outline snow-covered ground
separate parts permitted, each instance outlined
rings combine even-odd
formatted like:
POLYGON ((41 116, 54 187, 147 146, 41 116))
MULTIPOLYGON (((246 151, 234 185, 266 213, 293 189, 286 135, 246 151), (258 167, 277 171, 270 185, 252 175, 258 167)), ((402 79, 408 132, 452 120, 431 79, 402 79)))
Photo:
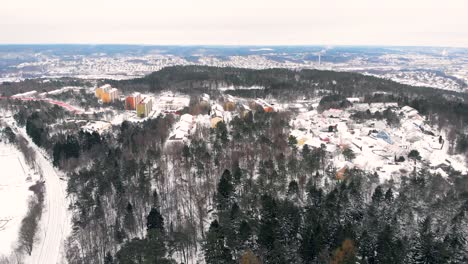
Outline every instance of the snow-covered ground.
POLYGON ((65 239, 70 231, 70 217, 67 211, 68 205, 65 190, 65 183, 61 181, 60 177, 51 163, 42 153, 38 147, 34 145, 33 147, 36 151, 37 157, 37 161, 42 169, 45 182, 46 191, 45 202, 45 209, 42 216, 40 225, 41 229, 39 244, 37 243, 28 262, 32 264, 47 264, 64 263, 64 251, 63 253, 65 239))
MULTIPOLYGON (((70 215, 67 209, 69 204, 66 195, 66 182, 61 180, 60 173, 53 167, 51 162, 39 147, 34 144, 27 135, 24 129, 19 129, 14 126, 13 119, 9 118, 4 118, 14 130, 28 140, 36 155, 36 162, 42 173, 45 186, 45 201, 43 213, 39 225, 39 231, 37 235, 37 243, 35 243, 31 256, 26 256, 25 262, 33 264, 48 264, 65 263, 64 244, 66 238, 71 230, 70 215)), ((7 201, 11 201, 10 197, 7 201)))
POLYGON ((0 166, 1 170, 0 177, 0 255, 9 256, 17 246, 18 233, 22 221, 28 210, 28 198, 34 194, 28 189, 38 179, 38 175, 33 173, 31 169, 25 163, 23 155, 11 144, 0 143, 0 166))
POLYGON ((432 87, 441 89, 448 90, 463 92, 466 87, 463 87, 457 82, 453 79, 449 78, 446 76, 438 75, 433 72, 424 71, 420 70, 414 71, 391 71, 371 74, 366 72, 365 74, 377 77, 392 80, 404 84, 415 86, 419 86, 432 87))
POLYGON ((384 55, 364 52, 350 56, 345 52, 332 55, 340 59, 328 61, 326 53, 322 54, 323 59, 320 63, 316 53, 283 53, 272 50, 259 48, 252 51, 264 51, 259 54, 232 55, 219 57, 212 54, 192 54, 187 57, 182 55, 149 53, 138 56, 123 53, 118 55, 79 55, 63 58, 58 55, 34 54, 33 59, 10 66, 5 73, 0 73, 0 81, 16 81, 28 78, 57 78, 67 76, 88 79, 127 79, 140 77, 163 68, 178 65, 203 65, 221 67, 233 67, 259 69, 274 68, 304 69, 302 68, 368 73, 381 78, 387 78, 407 84, 426 86, 459 91, 467 91, 468 71, 466 52, 458 53, 449 56, 431 52, 431 53, 397 50, 388 50, 384 55), (461 82, 453 81, 457 79, 461 82))
POLYGON ((425 118, 419 115, 417 111, 407 106, 399 108, 396 103, 385 104, 375 103, 370 106, 366 104, 356 104, 347 110, 331 109, 318 114, 317 110, 307 111, 302 111, 294 117, 290 124, 292 128, 291 135, 298 139, 298 147, 302 148, 305 144, 311 147, 320 147, 323 143, 333 159, 333 164, 337 169, 350 168, 356 167, 369 172, 377 172, 382 182, 389 180, 398 180, 401 175, 406 175, 421 164, 408 159, 408 155, 411 150, 417 150, 421 157, 421 162, 425 163, 435 172, 439 172, 442 176, 446 175, 441 167, 450 166, 463 173, 467 172, 466 162, 461 155, 448 155, 448 144, 439 141, 439 135, 443 142, 446 137, 444 130, 439 132, 433 129, 425 122, 425 118), (401 125, 397 127, 388 125, 385 120, 379 120, 371 119, 361 123, 355 121, 350 116, 353 111, 365 111, 369 109, 371 113, 382 111, 390 107, 401 117, 401 125), (341 152, 348 147, 355 153, 356 158, 347 162, 341 152), (406 160, 401 162, 395 162, 401 155, 406 160), (329 132, 331 126, 336 127, 333 131, 329 132))

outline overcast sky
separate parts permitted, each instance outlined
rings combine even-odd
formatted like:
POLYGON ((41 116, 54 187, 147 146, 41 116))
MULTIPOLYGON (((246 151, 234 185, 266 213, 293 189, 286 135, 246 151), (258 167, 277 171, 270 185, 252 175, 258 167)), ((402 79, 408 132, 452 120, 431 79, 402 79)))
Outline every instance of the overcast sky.
POLYGON ((321 45, 414 45, 468 47, 468 0, 272 0, 2 0, 0 7, 0 43, 88 43, 92 44, 107 43, 132 44, 177 44, 282 45, 316 44, 321 45))

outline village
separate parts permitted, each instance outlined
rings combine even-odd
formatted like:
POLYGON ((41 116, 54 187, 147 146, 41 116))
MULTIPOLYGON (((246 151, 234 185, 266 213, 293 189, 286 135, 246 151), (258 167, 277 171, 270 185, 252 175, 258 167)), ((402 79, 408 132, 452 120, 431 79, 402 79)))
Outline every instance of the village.
POLYGON ((188 113, 183 113, 184 108, 188 107, 190 102, 190 97, 186 95, 169 92, 163 92, 159 94, 143 94, 136 92, 125 96, 120 94, 118 89, 108 84, 95 88, 95 96, 103 105, 115 103, 115 101, 124 100, 125 104, 125 114, 116 114, 111 122, 93 121, 90 122, 82 129, 103 132, 114 123, 125 120, 133 122, 140 122, 150 118, 158 117, 158 115, 173 114, 179 117, 169 138, 169 142, 188 142, 190 136, 196 129, 197 125, 215 128, 219 122, 229 123, 235 115, 244 116, 253 109, 260 107, 266 112, 280 111, 282 108, 275 107, 271 104, 262 99, 250 100, 239 98, 229 95, 224 95, 220 98, 219 102, 212 100, 208 94, 203 94, 196 99, 196 103, 200 109, 206 110, 196 115, 192 115, 188 113))
POLYGON ((116 87, 106 84, 95 88, 85 89, 92 92, 102 108, 98 111, 109 113, 102 118, 94 118, 97 110, 93 108, 86 111, 66 102, 54 101, 46 96, 66 92, 77 92, 77 88, 72 89, 68 87, 46 94, 19 94, 14 97, 29 100, 37 98, 46 98, 47 102, 59 105, 77 113, 76 118, 69 121, 81 124, 82 130, 104 133, 114 125, 119 125, 124 121, 139 122, 162 115, 173 114, 177 120, 173 127, 168 140, 168 144, 180 142, 187 145, 198 127, 215 128, 219 122, 229 123, 235 116, 244 117, 249 113, 262 109, 266 112, 280 112, 287 111, 292 113, 289 136, 295 140, 297 149, 301 151, 306 145, 310 148, 324 148, 333 161, 333 165, 338 171, 337 178, 349 169, 356 168, 377 173, 382 181, 395 179, 398 175, 407 175, 423 163, 442 176, 448 175, 444 168, 450 167, 463 172, 466 168, 462 157, 447 155, 449 147, 446 143, 444 131, 434 131, 418 111, 408 106, 400 107, 397 102, 379 103, 364 103, 362 98, 346 98, 350 106, 340 109, 332 108, 322 111, 318 111, 320 98, 307 99, 284 103, 272 98, 266 99, 251 99, 232 96, 226 93, 229 89, 219 89, 222 95, 213 100, 207 93, 196 97, 168 91, 157 94, 144 94, 136 92, 124 95, 116 87), (363 120, 352 116, 358 113, 367 113, 372 116, 380 114, 390 110, 399 120, 397 125, 388 123, 385 119, 368 118, 363 120), (124 104, 124 111, 109 110, 117 101, 124 104), (187 111, 191 102, 197 106, 198 111, 187 111), (411 151, 417 151, 417 157, 409 157, 411 151))
MULTIPOLYGON (((381 103, 363 103, 361 98, 346 98, 351 106, 341 109, 330 108, 323 111, 317 111, 320 98, 311 100, 302 100, 290 103, 281 103, 273 99, 250 99, 235 97, 225 93, 217 100, 210 100, 209 94, 203 94, 197 99, 197 103, 208 109, 208 113, 193 115, 186 113, 181 115, 169 138, 169 142, 180 142, 188 143, 197 126, 208 126, 214 129, 219 122, 229 123, 236 116, 244 117, 248 113, 261 108, 266 112, 290 111, 293 115, 290 125, 290 136, 296 140, 299 151, 306 145, 310 148, 319 148, 324 147, 331 157, 340 177, 347 169, 357 168, 378 173, 382 181, 395 179, 398 175, 407 175, 412 172, 419 163, 425 163, 435 172, 439 173, 443 176, 447 175, 443 168, 452 167, 457 170, 466 171, 462 157, 451 156, 447 154, 449 145, 445 143, 445 132, 433 131, 424 118, 414 108, 407 106, 400 107, 397 102, 381 103), (353 118, 353 114, 367 112, 372 115, 389 110, 399 118, 398 125, 390 124, 384 119, 379 120, 374 118, 363 120, 353 118), (350 157, 342 154, 346 151, 354 153, 350 157)), ((145 96, 135 93, 125 97, 125 106, 127 111, 136 111, 136 117, 141 118, 155 117, 159 114, 170 113, 179 114, 183 108, 188 106, 190 100, 188 96, 172 94, 167 92, 157 96, 145 96)), ((108 86, 96 89, 96 95, 101 94, 99 89, 108 90, 100 97, 103 102, 113 101, 115 89, 108 86)))

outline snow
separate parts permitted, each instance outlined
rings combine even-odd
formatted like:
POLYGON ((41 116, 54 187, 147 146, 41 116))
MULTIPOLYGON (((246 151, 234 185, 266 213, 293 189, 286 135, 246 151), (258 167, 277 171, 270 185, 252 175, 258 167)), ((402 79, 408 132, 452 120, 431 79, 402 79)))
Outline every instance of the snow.
MULTIPOLYGON (((352 162, 356 167, 369 172, 377 172, 382 183, 389 180, 398 180, 401 175, 405 175, 413 170, 415 166, 420 166, 407 158, 408 153, 414 149, 418 150, 422 158, 422 162, 428 163, 435 171, 443 176, 447 174, 440 168, 436 168, 442 164, 446 164, 463 173, 467 173, 467 165, 462 155, 448 155, 448 144, 440 144, 437 132, 434 136, 423 133, 426 131, 435 131, 429 126, 424 118, 418 114, 416 110, 408 106, 399 108, 394 104, 356 104, 352 107, 345 110, 330 109, 320 114, 315 110, 300 113, 292 117, 290 124, 292 129, 289 134, 297 138, 299 149, 306 145, 317 148, 322 144, 326 145, 326 149, 333 157, 334 168, 341 169, 344 165, 339 150, 346 147, 352 149, 357 157, 352 162), (401 127, 391 127, 383 121, 375 120, 369 120, 362 124, 358 124, 348 116, 354 111, 383 111, 390 105, 397 115, 402 114, 401 127), (395 163, 394 157, 403 156, 407 161, 395 163), (337 126, 337 132, 328 132, 328 126, 337 126), (369 134, 373 129, 377 132, 369 134)), ((441 131, 440 136, 446 138, 445 132, 441 131)))
POLYGON ((44 264, 63 263, 63 244, 67 235, 70 231, 70 216, 67 211, 68 203, 65 193, 65 183, 61 181, 59 175, 48 159, 44 156, 39 148, 32 144, 37 156, 36 161, 42 169, 45 182, 46 193, 45 198, 45 208, 41 219, 40 226, 41 233, 39 234, 40 242, 35 245, 31 256, 27 259, 29 264, 44 264))
POLYGON ((81 87, 71 86, 67 86, 65 87, 51 91, 38 94, 40 95, 38 96, 44 97, 48 95, 55 95, 70 91, 79 91, 80 89, 84 89, 81 87))
POLYGON ((102 121, 90 121, 85 125, 81 127, 83 131, 86 131, 90 133, 94 132, 102 133, 106 131, 112 127, 112 124, 108 122, 102 121))
POLYGON ((36 162, 42 172, 43 178, 45 185, 45 201, 43 213, 39 225, 39 232, 37 236, 38 241, 35 244, 31 256, 26 256, 25 263, 38 264, 52 264, 65 262, 64 241, 71 231, 71 214, 67 210, 69 201, 66 197, 66 182, 60 179, 60 173, 55 170, 50 161, 43 153, 41 149, 31 142, 24 129, 15 128, 13 119, 8 118, 9 125, 15 130, 22 134, 22 136, 28 140, 36 155, 36 162))
POLYGON ((38 93, 36 92, 38 91, 32 90, 34 91, 31 91, 23 93, 13 95, 12 97, 16 98, 17 97, 30 97, 38 93))
POLYGON ((33 193, 27 189, 35 182, 38 177, 32 174, 29 167, 27 167, 22 154, 10 144, 0 143, 0 167, 2 171, 0 175, 0 255, 8 256, 13 250, 16 245, 19 230, 22 220, 27 213, 28 199, 33 193), (27 180, 29 175, 34 176, 27 180))
POLYGON ((249 87, 243 86, 229 86, 227 87, 222 87, 217 89, 221 91, 238 90, 263 90, 266 88, 262 86, 247 86, 249 87))
POLYGON ((190 135, 194 132, 196 128, 196 124, 195 119, 192 115, 188 114, 183 114, 180 118, 178 122, 174 125, 174 128, 169 137, 170 140, 181 141, 187 141, 190 135))

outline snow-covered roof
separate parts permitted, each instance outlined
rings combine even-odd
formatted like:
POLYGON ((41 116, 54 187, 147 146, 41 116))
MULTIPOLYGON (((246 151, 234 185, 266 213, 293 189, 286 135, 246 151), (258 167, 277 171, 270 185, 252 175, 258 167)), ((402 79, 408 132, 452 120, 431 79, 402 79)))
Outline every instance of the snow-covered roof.
POLYGON ((407 113, 413 110, 415 110, 415 109, 409 106, 405 106, 400 109, 404 112, 408 112, 407 113))
POLYGON ((188 114, 184 114, 180 117, 180 121, 182 122, 189 123, 191 124, 192 122, 193 124, 194 118, 192 115, 188 114))
POLYGON ((100 87, 102 89, 108 89, 112 88, 110 84, 105 84, 100 87))
POLYGON ((150 102, 151 100, 151 98, 149 97, 145 97, 138 103, 141 104, 146 104, 150 102))

